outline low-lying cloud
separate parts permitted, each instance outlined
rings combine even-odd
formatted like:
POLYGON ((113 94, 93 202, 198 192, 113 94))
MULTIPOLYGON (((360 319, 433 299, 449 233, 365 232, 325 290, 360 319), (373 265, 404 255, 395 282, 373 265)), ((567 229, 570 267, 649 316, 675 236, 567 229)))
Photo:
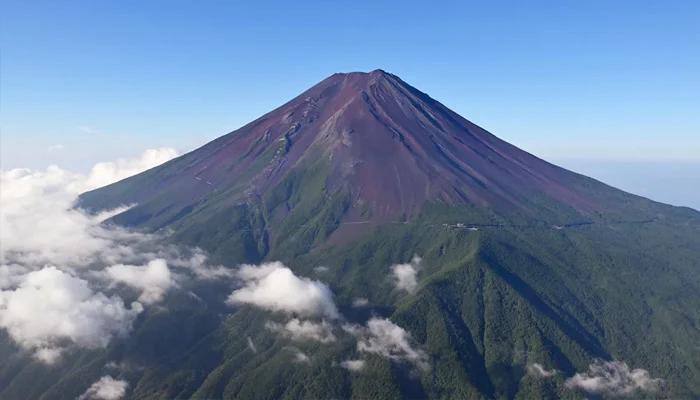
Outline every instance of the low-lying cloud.
POLYGON ((121 283, 140 290, 141 293, 138 299, 141 303, 150 304, 161 301, 166 291, 175 285, 175 282, 165 259, 155 259, 142 266, 128 265, 120 264, 108 267, 105 271, 108 277, 114 282, 121 283))
POLYGON ((658 378, 652 378, 647 370, 641 369, 630 369, 626 363, 621 361, 611 361, 595 360, 589 367, 587 371, 576 374, 565 381, 565 386, 570 389, 579 390, 589 394, 613 397, 618 397, 629 396, 637 392, 654 392, 659 390, 663 384, 663 380, 658 378))
POLYGON ((297 318, 293 318, 284 324, 268 321, 265 326, 268 329, 296 341, 305 341, 309 340, 316 341, 323 343, 328 343, 336 341, 337 339, 333 332, 333 325, 325 321, 317 322, 306 320, 301 320, 297 318))
POLYGON ((230 304, 250 304, 268 310, 311 317, 325 317, 333 319, 339 318, 339 314, 334 302, 331 290, 322 282, 295 275, 291 270, 279 262, 272 262, 259 265, 242 265, 235 275, 243 282, 243 287, 232 292, 227 301, 230 304))
POLYGON ((345 325, 343 329, 357 337, 357 351, 376 354, 389 359, 397 361, 406 361, 413 364, 419 368, 424 370, 429 368, 428 358, 425 352, 419 349, 415 349, 411 344, 411 335, 405 330, 388 319, 378 318, 370 318, 365 327, 356 325, 345 325))
POLYGON ((125 380, 117 380, 108 375, 102 377, 96 382, 91 385, 77 400, 118 400, 123 398, 129 385, 125 380))
POLYGON ((0 263, 10 263, 42 265, 49 263, 60 265, 89 263, 95 255, 110 247, 111 243, 111 233, 100 225, 100 219, 72 208, 76 198, 84 186, 83 177, 62 170, 57 167, 49 167, 46 171, 40 172, 18 169, 0 173, 0 185, 4 188, 0 192, 0 241, 2 248, 0 252, 0 263))
POLYGON ((177 153, 171 149, 148 150, 138 159, 97 164, 88 174, 77 174, 52 166, 43 171, 16 169, 0 172, 0 303, 0 325, 19 346, 31 351, 36 358, 47 363, 55 362, 65 350, 71 347, 96 348, 105 347, 113 337, 126 335, 145 304, 158 301, 169 287, 174 286, 175 278, 163 260, 167 259, 193 275, 210 274, 201 256, 181 259, 178 251, 160 244, 155 236, 132 232, 101 223, 107 218, 125 210, 129 205, 94 216, 74 207, 81 192, 100 187, 157 165, 174 157, 177 153), (139 301, 126 306, 122 297, 103 284, 105 277, 140 290, 139 301))
POLYGON ((49 264, 58 265, 87 264, 97 256, 120 251, 119 240, 126 232, 116 229, 110 229, 100 224, 107 215, 90 215, 74 208, 77 197, 82 192, 100 187, 155 166, 177 155, 173 149, 147 150, 139 159, 97 164, 88 175, 76 174, 52 165, 44 171, 35 171, 27 169, 16 169, 0 172, 0 244, 0 264, 12 263, 40 265, 49 264))
POLYGON ((121 298, 114 296, 110 297, 92 290, 86 281, 54 267, 46 267, 40 270, 31 272, 22 277, 18 288, 0 291, 0 327, 6 329, 12 339, 24 348, 34 351, 35 357, 47 363, 55 362, 63 349, 66 341, 79 346, 89 348, 105 347, 113 336, 124 336, 130 329, 133 321, 142 310, 141 303, 132 303, 130 308, 126 307, 121 298))
MULTIPOLYGON (((242 286, 232 292, 227 301, 230 304, 250 304, 263 309, 295 316, 284 323, 268 321, 265 328, 296 341, 317 341, 323 343, 329 343, 337 340, 335 329, 348 333, 356 338, 358 352, 376 354, 395 361, 404 361, 412 364, 421 369, 429 369, 428 357, 425 352, 412 346, 410 334, 389 320, 381 318, 371 318, 365 326, 348 323, 334 325, 333 321, 340 323, 343 319, 333 301, 332 293, 326 285, 319 281, 297 276, 288 268, 278 261, 256 265, 244 265, 236 270, 235 275, 241 282, 242 286), (297 318, 297 316, 329 318, 331 322, 325 320, 317 321, 297 318)), ((352 371, 360 371, 364 366, 364 360, 345 360, 341 366, 352 371)), ((369 302, 365 299, 361 299, 353 305, 363 307, 369 302)), ((307 358, 299 356, 297 362, 307 362, 307 358)), ((415 257, 412 265, 420 264, 420 258, 415 257)))
MULTIPOLYGON (((19 346, 31 352, 35 358, 47 363, 55 363, 66 350, 78 347, 92 349, 106 347, 113 338, 127 336, 144 307, 162 301, 169 291, 184 286, 187 279, 227 279, 239 285, 226 300, 230 304, 247 304, 288 315, 290 319, 282 323, 268 322, 267 328, 294 341, 336 342, 343 331, 340 326, 343 320, 334 302, 331 290, 321 281, 297 275, 280 262, 241 266, 235 269, 208 265, 205 254, 197 249, 184 250, 166 243, 160 236, 134 232, 104 223, 105 219, 124 211, 131 205, 94 215, 74 207, 79 193, 108 184, 157 165, 174 157, 176 153, 169 148, 145 152, 139 159, 97 164, 87 175, 73 173, 54 166, 42 171, 19 169, 0 172, 0 273, 0 325, 19 346), (124 299, 133 296, 127 287, 137 293, 129 305, 124 299)), ((408 333, 388 320, 373 318, 365 326, 353 325, 347 329, 357 340, 358 351, 410 362, 422 368, 427 368, 427 358, 423 352, 412 347, 408 333)), ((105 376, 89 388, 81 398, 117 398, 125 394, 128 383, 105 376)), ((410 292, 415 291, 420 258, 416 257, 408 264, 393 266, 397 288, 410 292)), ((353 372, 364 368, 364 360, 345 360, 340 366, 353 372)), ((310 357, 294 347, 294 362, 309 363, 310 357)), ((356 308, 368 305, 368 299, 360 298, 352 303, 356 308)), ((247 338, 251 351, 258 351, 252 339, 247 338)), ((316 267, 316 274, 328 271, 327 267, 316 267)))
POLYGON ((369 305, 369 301, 367 298, 361 297, 359 298, 355 298, 352 303, 352 307, 357 308, 367 307, 369 305))
POLYGON ((413 257, 410 263, 402 264, 396 264, 391 267, 392 275, 394 282, 396 288, 411 294, 416 292, 417 286, 417 276, 422 259, 417 255, 413 257))
POLYGON ((309 356, 296 347, 290 347, 292 346, 288 347, 287 348, 287 349, 293 352, 293 357, 292 361, 295 363, 305 364, 310 363, 311 360, 309 356))
POLYGON ((365 367, 365 361, 360 359, 356 359, 358 360, 346 360, 341 362, 340 365, 341 367, 353 372, 358 372, 362 371, 365 367))

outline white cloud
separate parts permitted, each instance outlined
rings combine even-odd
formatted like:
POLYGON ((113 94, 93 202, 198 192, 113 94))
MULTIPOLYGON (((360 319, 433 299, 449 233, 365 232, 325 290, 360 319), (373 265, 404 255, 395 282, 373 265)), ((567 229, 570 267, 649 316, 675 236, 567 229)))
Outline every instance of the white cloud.
POLYGON ((314 267, 314 269, 313 269, 315 273, 323 273, 328 271, 329 269, 328 267, 324 266, 316 266, 318 267, 314 267))
POLYGON ((50 365, 55 363, 61 356, 63 352, 64 348, 39 348, 34 351, 34 358, 46 364, 50 365))
POLYGON ((110 298, 101 293, 95 293, 88 287, 88 282, 53 267, 47 267, 26 274, 16 289, 0 291, 0 324, 19 345, 35 352, 36 357, 46 362, 54 362, 59 355, 64 343, 68 341, 82 347, 93 348, 105 347, 113 336, 125 335, 130 329, 133 321, 142 308, 139 303, 133 303, 131 309, 127 309, 120 298, 115 296, 110 298))
POLYGON ((325 343, 333 342, 337 339, 333 332, 333 328, 332 325, 325 321, 317 322, 301 320, 293 318, 284 325, 270 321, 265 324, 266 328, 279 333, 294 340, 300 341, 309 340, 313 340, 325 343))
POLYGON ((309 356, 297 349, 294 349, 294 357, 293 362, 298 363, 308 363, 311 361, 310 360, 309 356))
POLYGON ((199 249, 194 249, 194 252, 191 257, 183 259, 184 258, 178 256, 170 257, 170 263, 175 267, 183 268, 187 269, 195 275, 199 280, 215 280, 225 278, 231 278, 235 276, 237 271, 235 269, 229 268, 219 265, 214 266, 208 264, 206 255, 199 249))
POLYGON ((649 372, 643 369, 636 369, 630 370, 629 366, 624 362, 620 361, 611 361, 595 360, 589 367, 587 371, 576 374, 565 381, 565 386, 570 389, 574 389, 595 395, 601 395, 613 397, 629 396, 639 391, 648 392, 658 391, 663 383, 663 379, 651 378, 649 372))
POLYGON ((96 382, 91 385, 79 398, 79 400, 117 400, 123 398, 129 385, 125 380, 117 380, 108 375, 102 377, 96 382))
POLYGON ((417 286, 417 275, 422 259, 416 255, 411 261, 410 263, 404 264, 397 264, 392 266, 391 269, 396 289, 407 291, 409 293, 415 293, 417 286))
POLYGON ((403 360, 410 362, 422 369, 428 369, 429 367, 427 356, 422 350, 415 349, 410 345, 411 335, 399 326, 387 319, 377 318, 372 318, 367 323, 366 327, 362 327, 357 325, 344 325, 343 328, 348 332, 358 337, 357 347, 358 351, 377 354, 390 359, 398 361, 403 360))
POLYGON ((357 359, 359 360, 347 360, 340 362, 340 366, 353 372, 358 372, 363 370, 365 366, 365 361, 363 360, 357 359))
POLYGON ((89 176, 72 173, 52 165, 44 171, 34 171, 27 169, 16 169, 0 172, 0 263, 15 262, 25 264, 43 265, 48 263, 56 265, 73 264, 86 264, 97 254, 111 248, 119 249, 118 240, 126 233, 122 230, 106 228, 100 224, 108 214, 93 216, 73 208, 79 193, 104 185, 154 166, 176 154, 172 149, 147 150, 138 160, 122 160, 115 163, 102 163, 95 166, 89 176))
POLYGON ((90 257, 110 245, 108 232, 99 226, 99 219, 71 208, 82 185, 81 177, 55 167, 49 167, 44 173, 20 169, 0 172, 0 244, 0 262, 5 263, 12 262, 42 265, 46 263, 62 264, 69 263, 86 263, 90 257))
POLYGON ((526 369, 528 374, 532 376, 543 378, 548 378, 553 376, 557 374, 557 370, 547 370, 542 364, 538 363, 533 363, 527 365, 526 369))
POLYGON ((91 170, 86 181, 87 188, 98 188, 118 181, 149 169, 168 161, 174 158, 178 155, 177 151, 171 148, 147 149, 138 159, 121 159, 111 162, 102 162, 95 165, 91 170))
POLYGON ((92 216, 74 207, 79 194, 156 165, 176 155, 173 149, 158 149, 145 152, 139 159, 97 164, 88 175, 77 174, 52 166, 43 171, 16 169, 0 172, 0 292, 0 324, 19 345, 32 351, 37 359, 48 363, 55 362, 69 345, 92 348, 105 346, 111 337, 127 333, 135 316, 143 309, 140 303, 134 303, 129 310, 119 296, 102 294, 98 286, 87 281, 95 276, 105 276, 91 272, 115 264, 147 264, 139 282, 130 279, 128 266, 114 268, 115 277, 142 288, 142 301, 149 302, 157 298, 172 282, 161 266, 147 263, 163 253, 169 257, 177 254, 167 247, 156 244, 156 237, 102 224, 104 219, 125 210, 124 207, 92 216))
POLYGON ((334 319, 340 317, 333 300, 331 291, 326 285, 319 281, 297 276, 288 268, 279 262, 269 262, 259 266, 249 265, 243 265, 235 275, 245 283, 243 287, 232 292, 227 301, 230 304, 245 303, 273 311, 278 311, 288 313, 294 313, 305 316, 323 316, 334 319))
POLYGON ((148 304, 155 303, 161 301, 166 291, 176 285, 165 259, 156 259, 148 262, 146 266, 139 266, 119 264, 106 268, 105 272, 112 281, 122 283, 141 290, 139 301, 148 304))
POLYGON ((355 298, 352 303, 352 307, 358 308, 365 307, 369 305, 369 300, 366 298, 360 297, 362 298, 355 298))

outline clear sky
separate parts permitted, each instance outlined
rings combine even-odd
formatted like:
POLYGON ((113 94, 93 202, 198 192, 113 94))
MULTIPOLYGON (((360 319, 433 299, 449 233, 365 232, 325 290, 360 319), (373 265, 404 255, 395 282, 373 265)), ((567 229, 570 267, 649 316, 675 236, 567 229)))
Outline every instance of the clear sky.
POLYGON ((688 174, 700 186, 700 1, 548 1, 440 2, 327 1, 284 2, 254 1, 3 1, 0 7, 0 110, 2 134, 0 148, 3 168, 22 166, 37 168, 53 163, 72 168, 85 168, 96 161, 134 155, 149 147, 170 146, 186 151, 234 129, 281 104, 331 73, 381 68, 395 74, 496 135, 549 160, 682 164, 697 172, 688 174))

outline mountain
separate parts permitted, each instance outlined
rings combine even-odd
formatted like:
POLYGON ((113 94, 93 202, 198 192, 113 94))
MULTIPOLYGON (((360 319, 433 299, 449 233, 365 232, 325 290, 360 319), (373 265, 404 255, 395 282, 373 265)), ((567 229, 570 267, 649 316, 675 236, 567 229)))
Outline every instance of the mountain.
MULTIPOLYGON (((548 163, 501 140, 391 74, 378 70, 367 73, 334 74, 280 107, 241 128, 158 167, 81 196, 79 206, 93 212, 134 204, 109 222, 166 236, 172 243, 203 248, 215 262, 230 266, 280 260, 297 274, 323 280, 333 291, 339 310, 350 320, 361 324, 373 315, 388 318, 407 331, 429 358, 429 368, 419 369, 371 354, 361 374, 337 367, 338 362, 359 356, 346 339, 324 345, 294 344, 313 357, 307 366, 294 365, 284 353, 290 342, 265 328, 270 313, 244 306, 228 308, 213 301, 204 305, 173 295, 167 298, 163 310, 143 318, 125 341, 74 358, 70 367, 38 384, 46 397, 56 396, 85 371, 116 354, 145 366, 131 375, 133 398, 582 398, 582 392, 567 388, 566 379, 587 369, 596 359, 619 360, 665 380, 662 390, 645 395, 678 398, 700 398, 700 212, 650 201, 548 163), (417 254, 421 259, 415 290, 399 291, 390 278, 392 265, 409 262, 417 254), (559 372, 546 377, 531 373, 534 363, 559 372), (258 338, 257 351, 250 352, 249 338, 258 338), (352 307, 356 299, 366 299, 368 307, 352 307)), ((22 394, 18 385, 37 371, 28 367, 15 375, 0 370, 0 394, 22 394)), ((217 299, 217 285, 197 289, 217 299)))
MULTIPOLYGON (((175 229, 183 240, 215 252, 221 243, 210 246, 202 236, 230 237, 233 226, 214 226, 221 216, 241 212, 245 215, 244 227, 257 234, 248 238, 244 257, 250 261, 262 260, 274 247, 285 246, 277 240, 291 234, 314 237, 314 246, 323 242, 344 243, 385 223, 402 223, 415 219, 431 205, 450 208, 467 207, 473 211, 465 221, 478 224, 509 223, 559 225, 589 223, 602 215, 622 221, 648 221, 656 218, 660 206, 545 162, 497 138, 391 74, 377 70, 370 73, 334 74, 284 105, 247 125, 165 165, 121 182, 82 196, 82 206, 91 209, 109 208, 134 203, 139 205, 114 219, 117 223, 156 230, 167 227, 175 229), (283 226, 270 230, 272 224, 283 226)), ((666 213, 679 213, 667 207, 666 213)))

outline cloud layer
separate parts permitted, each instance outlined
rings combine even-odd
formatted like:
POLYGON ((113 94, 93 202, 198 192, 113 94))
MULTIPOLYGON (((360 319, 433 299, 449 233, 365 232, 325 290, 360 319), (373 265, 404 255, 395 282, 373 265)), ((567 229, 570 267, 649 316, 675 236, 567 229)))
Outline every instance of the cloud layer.
POLYGON ((105 185, 155 166, 175 156, 176 152, 171 149, 148 150, 138 159, 97 164, 87 175, 77 174, 52 166, 43 171, 16 169, 0 172, 0 301, 0 325, 18 345, 33 352, 35 357, 47 363, 55 362, 63 351, 72 346, 91 348, 105 347, 113 337, 127 335, 136 317, 143 309, 142 303, 156 302, 173 282, 166 265, 155 259, 171 252, 167 247, 153 245, 156 238, 101 224, 104 219, 125 209, 121 208, 97 215, 90 215, 74 207, 78 194, 105 185), (95 272, 108 268, 107 276, 141 290, 140 301, 127 306, 119 295, 105 287, 99 277, 105 274, 95 272), (145 267, 135 267, 126 263, 143 263, 145 267))
POLYGON ((88 348, 104 347, 113 336, 125 335, 130 329, 134 319, 142 310, 140 303, 132 303, 131 308, 127 308, 119 296, 108 297, 101 293, 96 293, 88 287, 88 282, 73 276, 54 267, 47 267, 26 274, 17 288, 0 292, 0 327, 4 328, 16 342, 25 348, 35 350, 35 356, 48 363, 54 362, 60 354, 63 344, 67 340, 77 345, 88 348))
POLYGON ((73 207, 79 193, 117 181, 116 180, 152 167, 176 154, 172 149, 147 150, 140 158, 133 160, 122 160, 115 163, 102 163, 95 166, 89 175, 75 174, 53 165, 44 171, 34 171, 26 169, 16 169, 0 172, 0 244, 0 264, 14 263, 42 265, 48 263, 56 265, 86 264, 106 252, 113 253, 126 250, 119 247, 119 241, 126 232, 105 227, 100 224, 108 215, 89 215, 73 207))
POLYGON ((40 172, 18 169, 0 173, 0 184, 3 189, 0 193, 0 240, 2 247, 0 254, 0 262, 42 265, 46 263, 62 264, 85 264, 96 254, 110 246, 110 233, 100 226, 100 219, 86 214, 72 208, 74 201, 84 186, 84 177, 67 172, 55 167, 49 167, 46 171, 40 172))

